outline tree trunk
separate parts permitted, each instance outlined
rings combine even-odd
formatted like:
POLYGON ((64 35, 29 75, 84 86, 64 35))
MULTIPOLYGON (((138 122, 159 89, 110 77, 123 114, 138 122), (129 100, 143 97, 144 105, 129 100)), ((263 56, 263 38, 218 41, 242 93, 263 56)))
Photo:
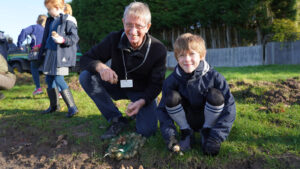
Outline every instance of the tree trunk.
POLYGON ((222 38, 220 33, 220 29, 218 25, 216 28, 216 36, 217 44, 217 48, 221 48, 221 38, 222 38))
POLYGON ((259 26, 256 27, 257 37, 257 44, 260 45, 262 44, 262 38, 261 31, 259 27, 259 26))
POLYGON ((163 38, 161 39, 166 40, 166 32, 164 28, 162 33, 163 37, 163 38))
POLYGON ((231 27, 230 26, 226 26, 226 39, 227 43, 226 41, 226 47, 229 48, 231 47, 231 40, 230 31, 231 27))
POLYGON ((214 31, 212 27, 210 27, 210 31, 211 41, 211 48, 216 48, 216 42, 214 34, 214 31))
POLYGON ((174 28, 172 28, 171 37, 172 45, 174 43, 175 39, 174 35, 175 37, 174 33, 175 34, 174 32, 174 28))
POLYGON ((205 42, 207 42, 205 30, 205 28, 201 28, 200 30, 202 38, 203 38, 205 42))
POLYGON ((236 28, 232 29, 234 30, 235 39, 234 37, 235 41, 236 47, 240 46, 239 43, 239 38, 238 33, 236 29, 236 28))

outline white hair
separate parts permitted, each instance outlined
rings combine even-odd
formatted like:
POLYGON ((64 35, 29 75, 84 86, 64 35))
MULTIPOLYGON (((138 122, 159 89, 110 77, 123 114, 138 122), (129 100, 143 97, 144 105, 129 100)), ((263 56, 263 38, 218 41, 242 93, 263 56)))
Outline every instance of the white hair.
POLYGON ((140 2, 133 2, 131 3, 127 6, 126 7, 123 15, 123 19, 125 20, 127 16, 131 15, 132 16, 140 17, 145 18, 147 24, 151 23, 151 15, 149 7, 146 3, 140 2))

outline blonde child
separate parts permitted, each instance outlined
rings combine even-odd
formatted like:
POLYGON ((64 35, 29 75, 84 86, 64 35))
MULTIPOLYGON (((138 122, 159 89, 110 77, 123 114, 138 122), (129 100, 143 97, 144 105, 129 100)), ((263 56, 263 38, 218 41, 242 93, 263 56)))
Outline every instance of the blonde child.
POLYGON ((206 52, 205 43, 203 39, 199 36, 188 33, 186 33, 177 38, 174 44, 174 51, 176 59, 179 62, 174 71, 164 82, 162 93, 162 98, 158 108, 158 116, 160 123, 160 129, 169 149, 175 151, 175 147, 180 147, 180 150, 185 151, 190 149, 194 139, 194 132, 200 132, 202 140, 202 149, 204 154, 209 155, 218 155, 222 143, 228 136, 233 123, 235 119, 236 110, 235 107, 235 102, 224 77, 210 66, 205 60, 206 52), (176 137, 176 128, 173 122, 175 121, 180 128, 181 138, 178 145, 176 137))
POLYGON ((65 4, 64 13, 67 14, 71 15, 72 17, 72 8, 70 4, 65 4))
POLYGON ((68 112, 67 117, 71 117, 76 114, 78 110, 76 106, 71 92, 63 77, 69 74, 69 67, 75 66, 76 58, 76 45, 79 39, 77 31, 76 19, 70 15, 64 14, 64 10, 65 6, 64 0, 45 0, 44 3, 47 9, 50 16, 47 19, 41 49, 39 55, 39 60, 44 62, 44 66, 43 71, 46 76, 46 82, 48 86, 47 90, 48 96, 50 100, 50 107, 46 110, 41 113, 44 114, 51 113, 60 109, 60 105, 59 107, 58 90, 56 89, 56 85, 61 88, 61 94, 64 100, 68 107, 68 112))

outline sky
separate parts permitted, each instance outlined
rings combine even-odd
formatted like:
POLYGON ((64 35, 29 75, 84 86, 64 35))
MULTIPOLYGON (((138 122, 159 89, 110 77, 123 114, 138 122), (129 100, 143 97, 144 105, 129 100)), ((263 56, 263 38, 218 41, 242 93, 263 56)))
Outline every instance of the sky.
MULTIPOLYGON (((18 36, 23 28, 25 28, 31 25, 36 24, 36 21, 39 14, 47 14, 47 10, 44 5, 44 0, 0 0, 0 31, 4 31, 4 34, 9 36, 13 38, 14 43, 18 42, 17 41, 18 36)), ((65 0, 65 2, 71 2, 71 0, 65 0)))

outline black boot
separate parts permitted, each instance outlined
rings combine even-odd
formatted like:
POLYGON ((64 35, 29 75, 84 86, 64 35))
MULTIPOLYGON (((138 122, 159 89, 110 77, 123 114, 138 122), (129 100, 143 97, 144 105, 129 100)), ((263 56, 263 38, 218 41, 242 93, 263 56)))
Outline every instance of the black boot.
POLYGON ((122 130, 128 126, 128 120, 124 117, 115 117, 112 119, 112 123, 109 127, 105 132, 102 136, 101 134, 101 140, 109 139, 113 137, 116 137, 122 130))
POLYGON ((42 112, 42 114, 46 114, 54 112, 59 110, 60 109, 59 100, 58 89, 56 88, 50 88, 50 89, 48 88, 47 90, 48 96, 50 100, 50 105, 48 109, 42 112))
POLYGON ((63 99, 67 105, 68 109, 68 114, 65 116, 70 117, 71 117, 77 113, 78 111, 77 107, 76 106, 71 92, 69 88, 66 89, 62 91, 61 90, 61 94, 63 98, 63 99))
POLYGON ((181 138, 179 143, 180 147, 180 148, 182 151, 186 151, 190 149, 191 149, 191 145, 193 144, 194 140, 194 134, 192 129, 184 129, 182 130, 181 131, 181 138))

